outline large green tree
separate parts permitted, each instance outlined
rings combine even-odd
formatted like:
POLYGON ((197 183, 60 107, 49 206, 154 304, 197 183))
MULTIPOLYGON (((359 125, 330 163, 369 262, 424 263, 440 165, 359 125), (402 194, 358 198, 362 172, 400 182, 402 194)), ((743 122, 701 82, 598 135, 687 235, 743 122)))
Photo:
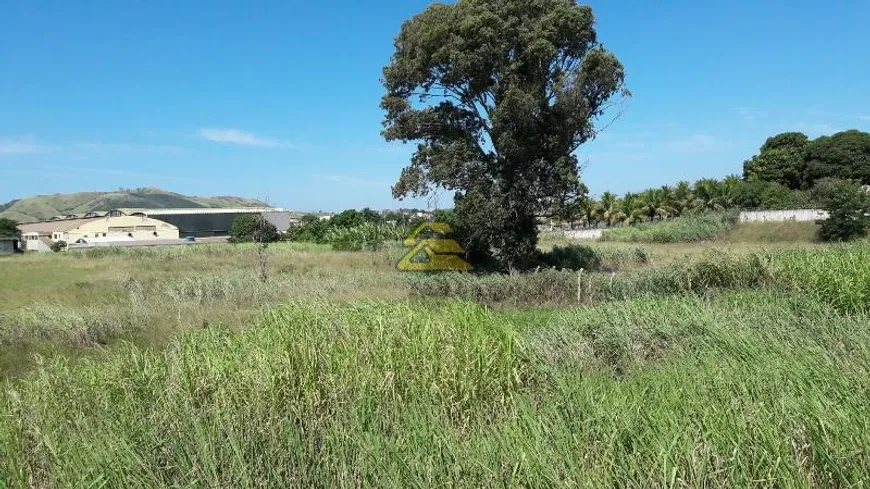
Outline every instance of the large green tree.
POLYGON ((805 134, 798 132, 785 132, 767 139, 757 155, 744 162, 743 176, 746 181, 758 180, 779 183, 791 189, 803 188, 807 186, 805 179, 806 167, 804 152, 809 141, 805 134))
POLYGON ((618 93, 625 95, 623 68, 619 60, 598 43, 591 9, 572 0, 460 0, 450 5, 434 4, 402 25, 390 64, 384 68, 385 95, 380 106, 386 111, 384 136, 388 141, 418 142, 417 149, 393 189, 394 197, 421 196, 440 189, 454 190, 456 212, 492 250, 505 267, 513 271, 529 267, 536 252, 538 215, 558 217, 576 213, 588 193, 580 178, 576 149, 596 134, 595 121, 602 116, 611 98, 618 93))
POLYGON ((805 152, 806 162, 806 178, 808 187, 825 178, 848 179, 858 181, 865 185, 870 183, 870 133, 854 130, 850 130, 837 133, 831 136, 820 137, 807 144, 805 152))

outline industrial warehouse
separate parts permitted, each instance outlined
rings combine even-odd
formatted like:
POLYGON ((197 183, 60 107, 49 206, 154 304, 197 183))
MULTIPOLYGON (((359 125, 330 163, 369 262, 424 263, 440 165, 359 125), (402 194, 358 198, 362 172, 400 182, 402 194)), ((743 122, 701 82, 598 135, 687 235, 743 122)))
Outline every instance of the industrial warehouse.
POLYGON ((80 216, 74 215, 58 216, 46 221, 20 223, 22 249, 28 251, 52 252, 52 244, 61 241, 73 248, 108 246, 153 246, 189 244, 193 242, 189 237, 219 238, 229 236, 233 220, 240 215, 258 214, 284 232, 289 228, 291 221, 289 211, 275 208, 254 208, 220 209, 199 208, 195 209, 117 209, 105 212, 93 212, 80 216))
POLYGON ((292 222, 290 212, 284 209, 268 207, 252 207, 250 208, 214 208, 158 209, 119 209, 115 211, 130 216, 140 216, 157 219, 171 224, 178 227, 181 236, 210 237, 218 237, 229 236, 233 221, 239 216, 253 214, 261 215, 265 220, 273 224, 280 231, 285 231, 290 227, 292 222))

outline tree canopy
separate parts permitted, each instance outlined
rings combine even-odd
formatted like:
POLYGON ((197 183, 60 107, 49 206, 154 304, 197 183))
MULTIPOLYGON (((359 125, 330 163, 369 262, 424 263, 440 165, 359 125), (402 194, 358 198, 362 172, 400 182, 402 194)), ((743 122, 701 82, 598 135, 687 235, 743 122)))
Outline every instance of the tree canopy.
POLYGON ((827 178, 850 179, 870 185, 870 133, 853 130, 849 130, 811 140, 805 134, 797 132, 786 132, 769 138, 760 149, 759 154, 752 157, 744 163, 744 179, 778 183, 792 189, 810 189, 820 180, 827 178))
POLYGON ((386 111, 384 136, 388 141, 418 142, 417 150, 392 190, 395 197, 422 196, 440 188, 455 191, 455 211, 490 246, 504 265, 512 270, 524 268, 534 253, 537 240, 536 217, 543 214, 559 215, 577 210, 588 191, 580 180, 576 149, 596 135, 595 123, 616 93, 625 94, 623 65, 597 41, 592 10, 571 0, 461 0, 451 5, 434 4, 402 25, 390 64, 383 69, 386 92, 380 106, 386 111))
POLYGON ((870 133, 853 130, 849 130, 829 136, 822 136, 806 144, 805 157, 807 167, 806 178, 808 186, 812 186, 816 181, 826 178, 833 178, 853 180, 858 181, 865 185, 870 184, 870 133))
POLYGON ((20 238, 20 230, 18 229, 18 225, 16 221, 6 218, 0 218, 0 237, 5 237, 20 238))

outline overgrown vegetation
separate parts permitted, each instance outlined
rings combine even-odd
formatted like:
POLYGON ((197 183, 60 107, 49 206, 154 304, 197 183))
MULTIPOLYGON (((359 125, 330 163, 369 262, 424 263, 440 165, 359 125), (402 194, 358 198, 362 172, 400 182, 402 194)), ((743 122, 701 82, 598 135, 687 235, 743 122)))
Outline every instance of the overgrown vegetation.
MULTIPOLYGON (((765 252, 715 251, 662 261, 644 246, 615 243, 556 247, 538 255, 539 272, 519 275, 454 273, 408 274, 394 270, 397 248, 342 254, 328 245, 280 243, 269 246, 269 281, 258 281, 256 243, 132 249, 102 248, 0 259, 5 280, 0 286, 0 370, 19 379, 5 383, 0 399, 0 479, 4 487, 63 487, 101 484, 112 487, 218 486, 223 487, 390 487, 433 486, 514 487, 548 485, 637 486, 734 487, 763 479, 773 486, 854 486, 869 478, 866 378, 870 371, 870 244, 862 241, 845 245, 819 245, 765 252)), ((653 244, 658 253, 696 248, 653 244)))
POLYGON ((325 218, 313 214, 309 214, 302 217, 302 222, 288 231, 287 239, 291 241, 316 243, 332 245, 334 249, 341 251, 375 250, 379 248, 387 241, 398 241, 406 237, 412 222, 407 213, 399 212, 383 215, 367 208, 360 211, 349 209, 325 218))
MULTIPOLYGON (((731 254, 719 251, 713 251, 660 267, 638 267, 649 259, 644 254, 636 257, 633 266, 624 261, 622 267, 604 265, 599 268, 586 268, 582 272, 552 269, 518 276, 498 275, 479 276, 457 273, 407 276, 412 295, 423 297, 461 297, 486 304, 518 306, 588 304, 603 301, 626 300, 641 297, 692 295, 707 297, 729 290, 771 291, 784 294, 797 293, 831 304, 845 313, 868 313, 870 309, 870 243, 858 243, 824 250, 795 250, 760 253, 731 254)), ((622 251, 623 260, 630 260, 630 254, 622 251)))
POLYGON ((870 190, 853 181, 845 181, 836 180, 823 182, 822 198, 824 203, 824 209, 828 211, 830 217, 823 222, 819 231, 819 237, 825 241, 847 241, 867 236, 870 225, 870 190))
POLYGON ((387 241, 399 242, 408 235, 408 227, 385 224, 381 224, 369 222, 365 222, 349 227, 334 227, 327 231, 323 240, 332 245, 333 249, 343 251, 379 250, 387 241))
POLYGON ((601 240, 606 241, 616 241, 645 243, 664 243, 689 242, 711 240, 730 230, 737 224, 738 216, 736 212, 720 212, 718 213, 710 213, 694 216, 681 217, 668 221, 651 224, 646 223, 629 227, 608 229, 603 232, 601 240))
POLYGON ((865 381, 870 372, 870 335, 867 320, 842 314, 821 302, 783 295, 726 294, 711 301, 692 297, 645 299, 574 310, 493 311, 465 302, 436 303, 398 302, 337 306, 330 304, 292 304, 267 312, 252 329, 234 332, 217 326, 189 333, 165 351, 145 351, 127 346, 99 361, 47 363, 26 381, 7 388, 0 402, 0 477, 8 486, 69 487, 100 481, 116 487, 167 487, 190 484, 214 487, 406 487, 413 486, 512 487, 578 485, 609 487, 630 482, 642 487, 736 487, 762 481, 775 486, 855 486, 866 480, 869 465, 865 381))

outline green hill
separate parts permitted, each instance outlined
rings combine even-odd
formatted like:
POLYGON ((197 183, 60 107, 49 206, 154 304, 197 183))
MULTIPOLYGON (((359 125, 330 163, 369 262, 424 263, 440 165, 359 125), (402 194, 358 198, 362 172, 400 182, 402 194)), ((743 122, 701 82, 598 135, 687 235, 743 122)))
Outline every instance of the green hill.
POLYGON ((0 217, 21 221, 43 220, 59 215, 82 214, 93 211, 105 211, 118 208, 191 208, 208 207, 217 208, 266 206, 263 202, 254 199, 232 196, 204 197, 187 196, 155 188, 142 188, 110 192, 84 192, 65 194, 42 195, 14 200, 0 206, 0 217))

